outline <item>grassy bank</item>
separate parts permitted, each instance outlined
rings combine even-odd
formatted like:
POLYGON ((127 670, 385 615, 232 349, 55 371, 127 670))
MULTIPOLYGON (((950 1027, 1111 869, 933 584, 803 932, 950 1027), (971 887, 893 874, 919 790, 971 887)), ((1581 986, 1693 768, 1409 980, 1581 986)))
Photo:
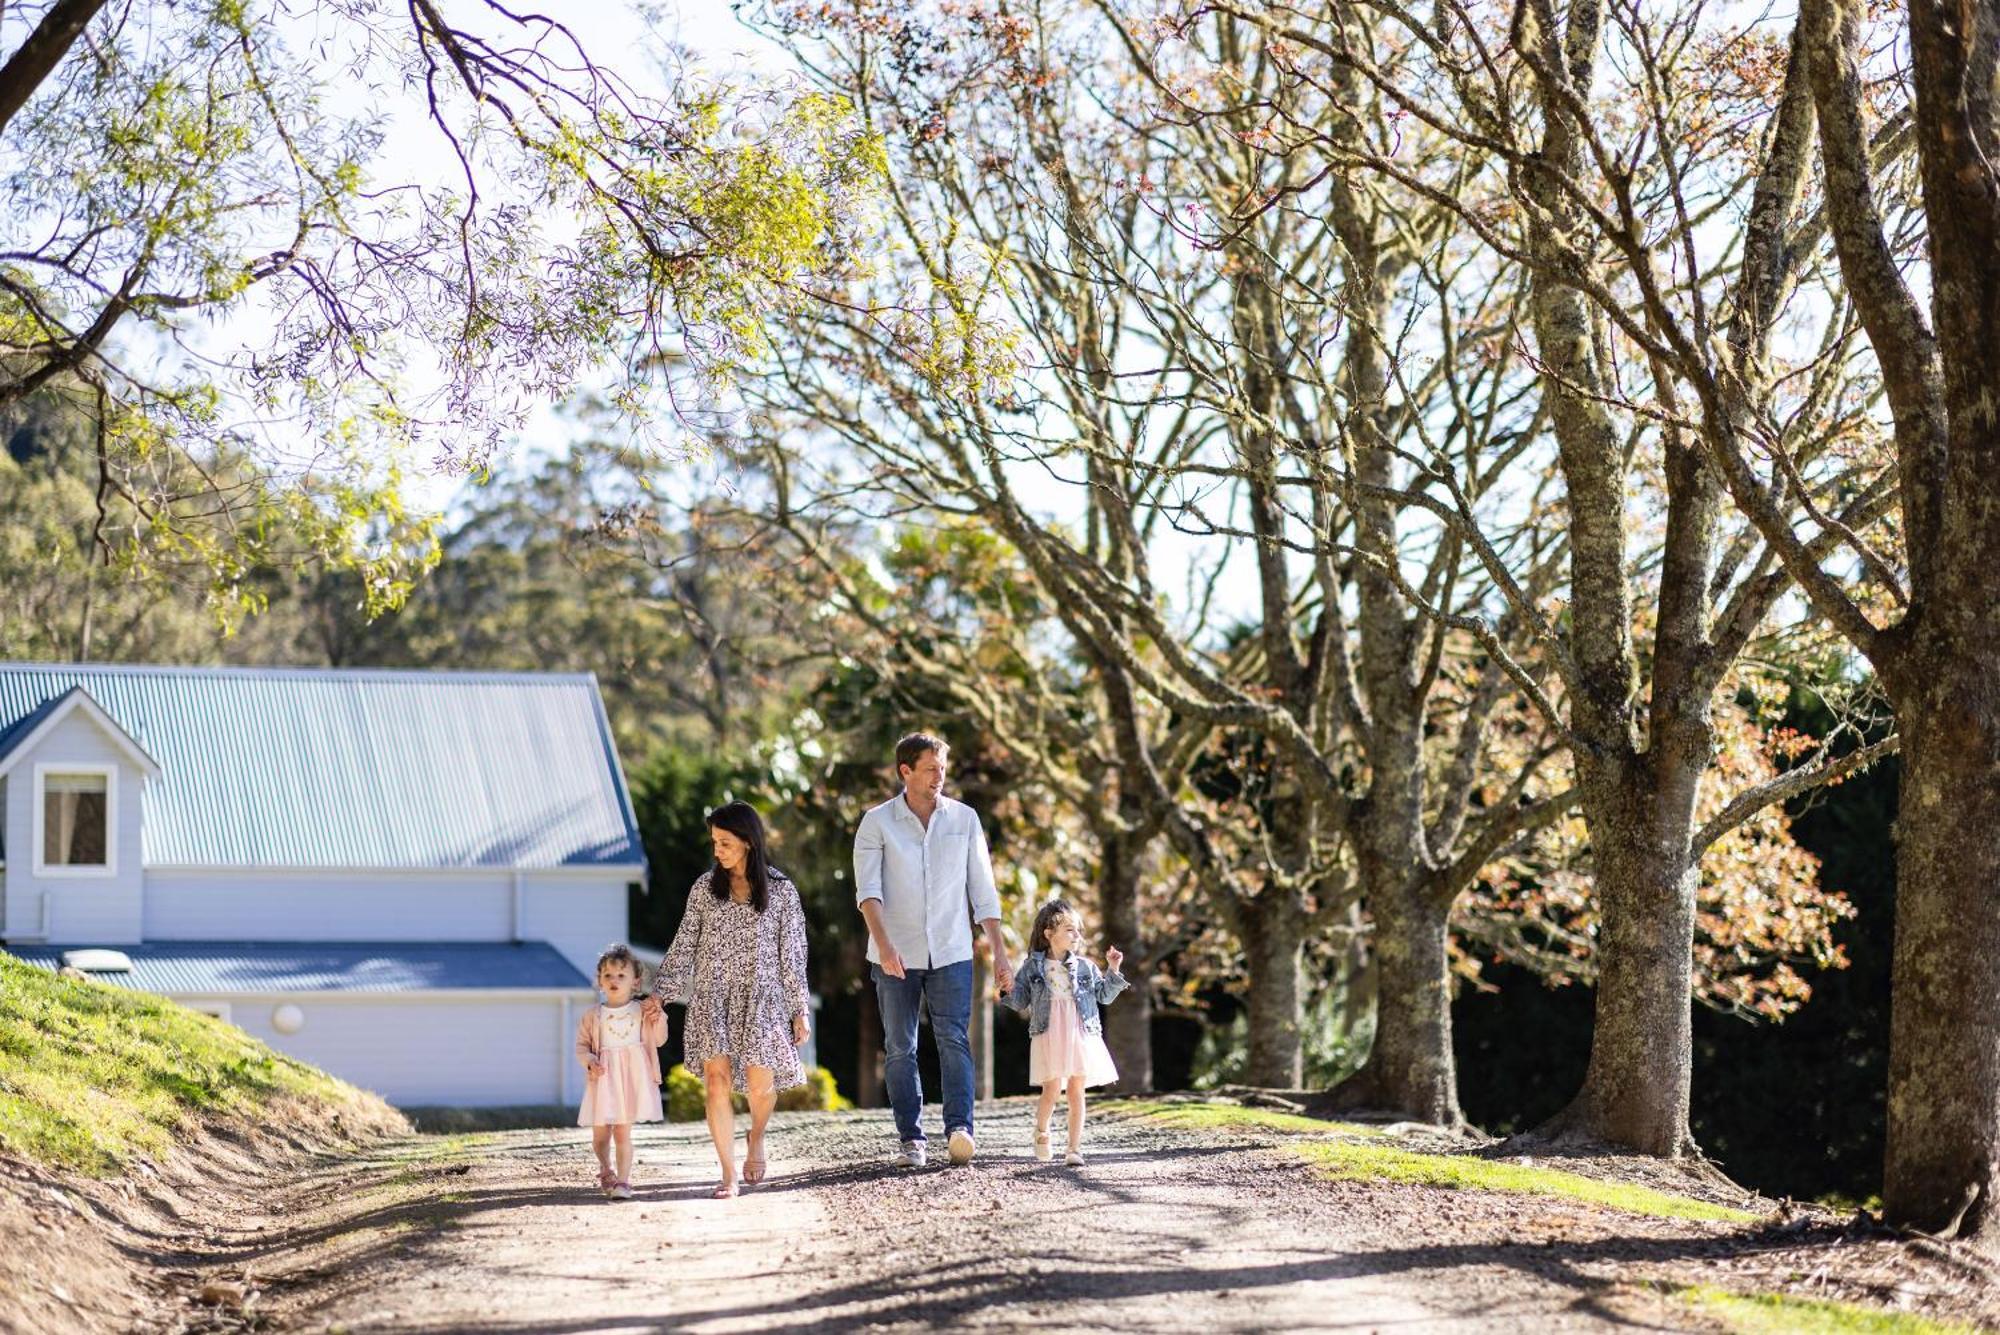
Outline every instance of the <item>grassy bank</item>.
POLYGON ((1843 1302, 1796 1298, 1775 1294, 1741 1294, 1706 1287, 1689 1290, 1683 1295, 1697 1310, 1726 1322, 1737 1335, 1980 1335, 1980 1328, 1968 1323, 1935 1320, 1921 1315, 1883 1311, 1843 1302))
POLYGON ((1141 1103, 1129 1105, 1135 1113, 1162 1124, 1190 1130, 1254 1130, 1279 1135, 1285 1147, 1319 1166, 1330 1178, 1405 1183, 1456 1189, 1502 1191, 1574 1200, 1635 1214, 1718 1222, 1751 1222, 1755 1215, 1689 1197, 1539 1166, 1398 1147, 1376 1129, 1266 1110, 1219 1104, 1141 1103))
POLYGON ((378 1099, 270 1049, 234 1027, 162 999, 96 983, 64 979, 0 953, 0 1150, 46 1166, 69 1168, 100 1176, 116 1173, 136 1155, 159 1155, 207 1119, 249 1119, 282 1104, 290 1117, 308 1110, 326 1119, 344 1115, 357 1131, 395 1126, 398 1116, 378 1099))

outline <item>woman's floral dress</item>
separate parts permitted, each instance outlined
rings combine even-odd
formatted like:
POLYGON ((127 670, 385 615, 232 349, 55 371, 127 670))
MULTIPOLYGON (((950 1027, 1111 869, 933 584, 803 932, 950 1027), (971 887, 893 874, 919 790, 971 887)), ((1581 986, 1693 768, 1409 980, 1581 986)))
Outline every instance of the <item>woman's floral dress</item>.
POLYGON ((768 1067, 776 1089, 805 1084, 805 1074, 790 1032, 794 1017, 808 1012, 806 927, 800 895, 791 880, 775 870, 769 873, 767 909, 760 915, 750 904, 715 897, 712 870, 699 877, 690 890, 681 925, 656 977, 654 991, 662 1002, 687 1005, 684 1035, 685 1065, 697 1076, 710 1058, 726 1057, 731 1061, 734 1089, 745 1092, 747 1067, 768 1067))

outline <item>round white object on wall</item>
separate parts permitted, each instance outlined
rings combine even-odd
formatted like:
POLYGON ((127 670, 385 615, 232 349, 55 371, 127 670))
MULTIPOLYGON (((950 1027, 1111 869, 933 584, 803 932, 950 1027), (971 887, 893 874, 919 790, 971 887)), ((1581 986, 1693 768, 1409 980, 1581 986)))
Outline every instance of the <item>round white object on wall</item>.
POLYGON ((289 1035, 297 1033, 303 1028, 305 1021, 304 1013, 297 1004, 285 1003, 276 1007, 272 1013, 271 1024, 279 1034, 289 1035))

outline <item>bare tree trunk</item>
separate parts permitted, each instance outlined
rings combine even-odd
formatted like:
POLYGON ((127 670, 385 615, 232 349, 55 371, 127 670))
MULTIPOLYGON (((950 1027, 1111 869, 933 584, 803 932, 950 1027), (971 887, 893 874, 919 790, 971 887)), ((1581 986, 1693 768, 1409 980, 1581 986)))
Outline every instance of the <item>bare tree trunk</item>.
POLYGON ((1123 971, 1132 985, 1103 1011, 1105 1039, 1119 1073, 1119 1087, 1126 1092, 1144 1092, 1153 1089, 1151 965, 1150 949, 1142 930, 1138 903, 1140 871, 1133 840, 1115 833, 1103 841, 1098 879, 1098 914, 1105 946, 1118 946, 1127 956, 1123 971))
POLYGON ((1252 1086, 1295 1089, 1303 1083, 1302 1012, 1302 937, 1305 924, 1302 904, 1290 893, 1268 889, 1239 906, 1239 928, 1247 958, 1248 1059, 1244 1080, 1252 1086))
POLYGON ((1336 1101, 1347 1106, 1383 1109, 1413 1120, 1456 1128, 1464 1121, 1456 1096, 1455 1058, 1452 1043, 1448 949, 1449 901, 1427 892, 1425 886, 1405 884, 1384 888, 1367 896, 1373 923, 1373 959, 1378 996, 1373 1044, 1363 1067, 1336 1092, 1336 1101))
POLYGON ((871 978, 862 985, 857 1040, 857 1081, 854 1101, 858 1107, 873 1108, 885 1106, 882 1022, 873 982, 871 978))
POLYGON ((975 949, 972 1009, 968 1035, 974 1068, 975 1080, 974 1096, 976 1101, 990 1100, 994 1095, 993 1021, 993 969, 989 951, 982 947, 975 949))
POLYGON ((1700 710, 1690 717, 1668 721, 1646 755, 1630 755, 1613 765, 1579 763, 1598 897, 1596 1017, 1583 1086, 1565 1109, 1537 1130, 1539 1135, 1671 1157, 1697 1152, 1687 1118, 1694 1077, 1694 893, 1701 870, 1690 852, 1696 788, 1708 761, 1708 716, 1700 710))
MULTIPOLYGON (((1694 1149, 1688 1123, 1692 1067, 1691 1005, 1693 916, 1697 871, 1685 854, 1677 856, 1659 847, 1659 833, 1633 798, 1642 794, 1623 792, 1590 819, 1596 888, 1600 904, 1595 1020, 1590 1058, 1582 1088, 1565 1110, 1538 1131, 1556 1139, 1613 1145, 1648 1154, 1674 1158, 1694 1149)), ((1685 821, 1681 839, 1671 847, 1687 849, 1685 821)))
POLYGON ((1987 610, 1976 625, 1927 635, 1910 656, 1901 679, 1914 684, 1894 697, 1906 763, 1897 822, 1897 881, 1884 1195, 1887 1218, 1929 1232, 1994 1232, 2000 1186, 2000 905, 2000 694, 1994 688, 1995 664, 2000 664, 2000 617, 1987 610))

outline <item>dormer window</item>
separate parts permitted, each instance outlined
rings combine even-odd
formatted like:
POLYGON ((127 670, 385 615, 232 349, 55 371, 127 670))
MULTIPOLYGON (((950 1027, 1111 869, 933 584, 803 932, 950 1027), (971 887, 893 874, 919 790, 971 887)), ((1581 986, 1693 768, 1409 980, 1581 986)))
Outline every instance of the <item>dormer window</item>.
POLYGON ((39 823, 37 845, 37 873, 46 875, 91 874, 107 875, 113 873, 113 771, 110 767, 52 766, 37 767, 39 823))

